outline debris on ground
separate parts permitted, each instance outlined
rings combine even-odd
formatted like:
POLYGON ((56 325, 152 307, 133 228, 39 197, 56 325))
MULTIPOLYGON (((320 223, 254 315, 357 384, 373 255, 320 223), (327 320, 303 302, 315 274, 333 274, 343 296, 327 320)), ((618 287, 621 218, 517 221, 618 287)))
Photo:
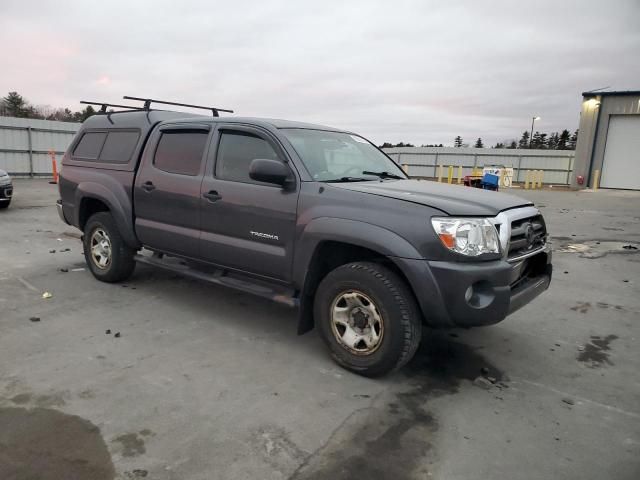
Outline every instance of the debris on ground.
POLYGON ((69 269, 67 268, 63 268, 65 267, 59 269, 59 271, 63 273, 65 273, 69 272, 69 269))
POLYGON ((56 250, 55 249, 51 249, 50 248, 49 253, 56 253, 56 250))
POLYGON ((105 334, 109 335, 110 333, 111 335, 111 330, 109 329, 108 328, 105 332, 105 334))
POLYGON ((120 332, 116 332, 114 336, 116 338, 120 338, 121 336, 120 332))
POLYGON ((30 321, 33 322, 40 322, 40 317, 35 316, 31 316, 33 317, 30 317, 30 321))
POLYGON ((53 297, 53 295, 49 292, 45 292, 42 294, 42 298, 45 299, 49 299, 53 297))
POLYGON ((473 384, 477 386, 486 390, 489 390, 493 385, 490 381, 485 378, 481 376, 478 376, 473 382, 473 384))
POLYGON ((63 248, 65 249, 61 249, 60 252, 70 252, 71 250, 71 248, 63 248))
POLYGON ((623 245, 622 248, 626 250, 638 250, 638 247, 630 244, 628 245, 623 245))
POLYGON ((563 402, 569 405, 574 405, 575 403, 573 399, 566 397, 564 398, 562 398, 562 402, 563 402))
POLYGON ((578 351, 584 351, 585 349, 585 347, 581 345, 579 346, 578 347, 578 351))
POLYGON ((75 268, 70 271, 74 272, 78 272, 83 271, 86 269, 82 267, 80 268, 75 268))

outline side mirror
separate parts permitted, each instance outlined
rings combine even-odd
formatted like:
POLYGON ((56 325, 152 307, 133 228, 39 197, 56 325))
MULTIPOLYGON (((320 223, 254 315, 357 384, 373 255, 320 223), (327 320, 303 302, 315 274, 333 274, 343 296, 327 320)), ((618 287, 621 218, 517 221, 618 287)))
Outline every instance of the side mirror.
POLYGON ((288 183, 291 172, 289 168, 281 161, 270 159, 255 159, 250 163, 249 173, 249 177, 254 180, 261 182, 269 183, 284 186, 288 183))

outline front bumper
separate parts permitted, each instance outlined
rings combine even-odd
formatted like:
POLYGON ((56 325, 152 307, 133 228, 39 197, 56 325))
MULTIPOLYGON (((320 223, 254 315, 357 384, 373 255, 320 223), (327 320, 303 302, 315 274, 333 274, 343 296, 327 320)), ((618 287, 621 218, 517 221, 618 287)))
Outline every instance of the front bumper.
POLYGON ((13 193, 13 185, 11 184, 0 185, 0 202, 6 202, 11 200, 13 193))
POLYGON ((531 301, 543 292, 549 287, 552 275, 551 250, 548 244, 534 255, 516 262, 509 262, 502 260, 469 264, 463 263, 401 259, 396 259, 412 286, 422 310, 426 323, 435 327, 468 327, 495 324, 531 301))

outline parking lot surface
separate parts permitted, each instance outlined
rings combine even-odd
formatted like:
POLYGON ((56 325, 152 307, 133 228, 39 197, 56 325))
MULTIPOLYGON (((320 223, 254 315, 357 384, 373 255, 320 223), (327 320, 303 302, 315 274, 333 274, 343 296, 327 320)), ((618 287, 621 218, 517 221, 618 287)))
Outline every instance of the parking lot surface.
POLYGON ((495 479, 569 478, 630 480, 640 478, 640 249, 640 193, 602 190, 597 192, 513 191, 536 202, 544 214, 554 242, 554 277, 549 291, 498 325, 472 330, 426 331, 417 357, 402 371, 375 381, 350 374, 333 364, 315 332, 300 337, 296 336, 296 311, 255 297, 141 266, 126 284, 104 284, 95 280, 85 267, 78 231, 61 223, 55 211, 57 188, 43 180, 16 180, 13 206, 0 213, 0 479, 157 479, 161 480, 410 478, 495 479))

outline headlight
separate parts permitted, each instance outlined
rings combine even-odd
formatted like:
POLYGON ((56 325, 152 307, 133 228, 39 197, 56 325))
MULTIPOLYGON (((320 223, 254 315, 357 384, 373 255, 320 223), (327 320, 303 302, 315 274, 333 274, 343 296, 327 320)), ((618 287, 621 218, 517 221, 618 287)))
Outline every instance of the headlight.
POLYGON ((487 218, 464 218, 442 217, 436 217, 431 219, 432 224, 436 233, 445 247, 452 251, 469 256, 477 256, 487 253, 500 253, 498 233, 494 225, 487 218))
POLYGON ((11 177, 7 175, 3 176, 0 176, 0 185, 7 185, 11 183, 11 177))

